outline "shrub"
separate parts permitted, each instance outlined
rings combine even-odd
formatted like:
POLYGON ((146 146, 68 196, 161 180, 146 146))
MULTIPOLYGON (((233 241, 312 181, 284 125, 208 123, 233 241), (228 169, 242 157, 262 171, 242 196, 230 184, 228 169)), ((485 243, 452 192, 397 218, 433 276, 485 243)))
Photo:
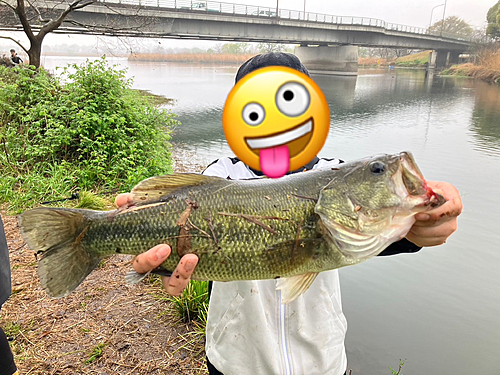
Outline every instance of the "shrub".
POLYGON ((169 149, 170 130, 177 122, 169 111, 154 106, 148 99, 131 89, 132 81, 125 78, 125 71, 108 66, 107 61, 103 58, 80 66, 74 64, 64 69, 63 78, 51 77, 45 70, 31 67, 0 68, 0 173, 4 177, 0 183, 0 203, 8 202, 16 209, 33 205, 50 197, 59 197, 81 189, 98 191, 103 189, 118 188, 125 191, 144 178, 171 172, 171 163, 169 149))

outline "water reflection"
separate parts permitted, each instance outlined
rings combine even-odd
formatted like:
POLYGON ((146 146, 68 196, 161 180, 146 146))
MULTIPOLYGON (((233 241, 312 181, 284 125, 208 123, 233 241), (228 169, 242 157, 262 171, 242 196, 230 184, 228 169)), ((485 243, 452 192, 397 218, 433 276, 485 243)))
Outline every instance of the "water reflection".
POLYGON ((482 83, 478 83, 476 94, 475 106, 469 129, 472 135, 471 141, 477 150, 493 156, 500 156, 500 91, 498 86, 482 83))

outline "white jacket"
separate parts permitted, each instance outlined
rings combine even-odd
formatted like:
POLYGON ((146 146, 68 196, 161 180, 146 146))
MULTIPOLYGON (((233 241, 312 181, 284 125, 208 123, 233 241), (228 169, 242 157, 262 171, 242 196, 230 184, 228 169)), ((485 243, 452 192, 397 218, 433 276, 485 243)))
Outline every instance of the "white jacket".
MULTIPOLYGON (((206 332, 206 353, 211 363, 225 375, 341 375, 346 371, 347 363, 344 342, 347 327, 347 323, 342 311, 338 270, 320 273, 309 289, 301 296, 294 301, 285 305, 281 304, 281 292, 276 290, 276 280, 214 282, 210 302, 206 332)), ((223 158, 212 164, 205 170, 203 174, 234 179, 254 178, 258 177, 245 164, 235 159, 223 158)), ((332 166, 339 163, 338 159, 329 160, 319 159, 312 169, 332 166)))

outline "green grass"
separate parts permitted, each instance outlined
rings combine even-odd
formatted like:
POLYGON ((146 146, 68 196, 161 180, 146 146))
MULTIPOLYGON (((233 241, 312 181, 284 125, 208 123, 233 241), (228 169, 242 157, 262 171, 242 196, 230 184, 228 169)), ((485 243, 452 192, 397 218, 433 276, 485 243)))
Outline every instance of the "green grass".
MULTIPOLYGON (((209 300, 208 291, 208 281, 203 281, 191 280, 180 296, 167 296, 166 299, 173 305, 176 316, 184 322, 196 321, 201 324, 206 323, 206 317, 208 310, 208 304, 209 300)), ((200 328, 204 333, 204 326, 200 328)))
POLYGON ((3 328, 4 332, 7 337, 16 337, 19 333, 21 331, 21 327, 20 324, 12 322, 7 322, 3 328))
POLYGON ((156 105, 174 105, 176 102, 176 100, 171 98, 166 98, 163 96, 151 93, 150 91, 146 90, 134 89, 138 92, 148 100, 151 104, 156 105))
POLYGON ((83 191, 79 193, 79 197, 75 208, 87 209, 94 210, 104 210, 111 205, 110 201, 99 196, 94 193, 87 191, 83 191))
MULTIPOLYGON (((44 201, 59 199, 70 197, 74 190, 75 170, 62 163, 58 165, 46 163, 33 165, 33 168, 15 168, 7 163, 5 167, 10 169, 10 172, 3 172, 1 167, 2 177, 0 180, 0 203, 7 203, 9 211, 16 214, 19 213, 26 207, 38 206, 44 201)), ((0 162, 3 159, 0 151, 0 162)))
POLYGON ((106 344, 102 343, 99 343, 98 345, 93 348, 92 352, 89 357, 84 363, 87 364, 93 363, 95 361, 103 355, 103 349, 105 348, 106 344))
POLYGON ((431 51, 424 51, 422 52, 408 55, 400 57, 396 60, 396 65, 399 66, 422 66, 429 62, 430 60, 431 51))
MULTIPOLYGON (((165 293, 160 295, 154 294, 155 298, 169 302, 173 308, 174 316, 182 321, 186 323, 191 322, 196 323, 199 331, 204 333, 204 328, 208 311, 209 298, 208 291, 208 281, 191 280, 180 296, 173 296, 165 293)), ((148 281, 152 286, 160 288, 162 287, 161 277, 157 275, 150 275, 148 281)))

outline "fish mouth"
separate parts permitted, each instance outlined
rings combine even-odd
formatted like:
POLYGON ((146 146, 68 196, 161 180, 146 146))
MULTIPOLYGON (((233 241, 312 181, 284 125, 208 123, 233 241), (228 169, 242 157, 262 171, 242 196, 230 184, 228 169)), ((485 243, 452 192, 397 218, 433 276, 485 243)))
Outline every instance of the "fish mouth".
POLYGON ((304 150, 310 141, 311 140, 314 128, 314 121, 312 117, 302 123, 290 129, 263 137, 246 137, 245 141, 252 152, 259 156, 261 149, 269 149, 280 146, 287 145, 289 152, 289 157, 291 158, 297 155, 304 150))
POLYGON ((401 166, 400 175, 398 172, 396 176, 400 181, 395 184, 399 193, 402 197, 406 196, 406 200, 415 206, 416 210, 419 211, 423 208, 430 206, 433 207, 437 207, 445 202, 445 198, 428 187, 425 179, 422 173, 416 164, 411 154, 407 152, 403 152, 399 154, 401 166))

